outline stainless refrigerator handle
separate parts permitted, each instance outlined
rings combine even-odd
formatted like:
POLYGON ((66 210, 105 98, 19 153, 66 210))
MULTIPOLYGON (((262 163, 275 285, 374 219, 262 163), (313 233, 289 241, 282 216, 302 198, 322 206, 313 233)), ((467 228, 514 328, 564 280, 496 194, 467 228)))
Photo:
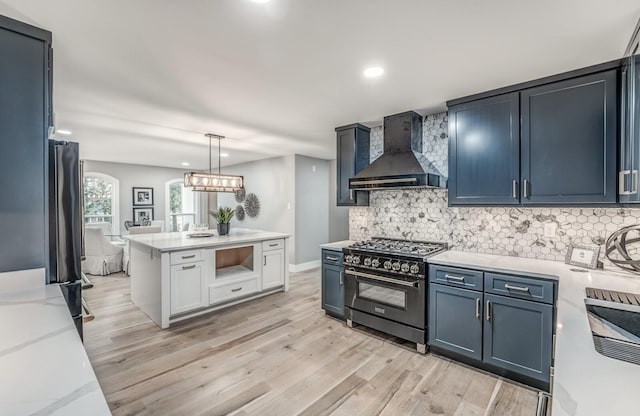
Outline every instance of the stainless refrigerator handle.
POLYGON ((491 305, 489 300, 487 300, 486 305, 486 320, 489 321, 491 320, 491 312, 490 307, 491 305))
POLYGON ((358 272, 353 270, 349 270, 345 272, 348 275, 352 275, 356 277, 362 277, 370 279, 399 285, 411 287, 416 287, 417 282, 409 282, 401 280, 379 276, 367 273, 358 272))
POLYGON ((480 310, 481 300, 482 299, 478 298, 476 300, 476 318, 480 318, 481 314, 480 310))
POLYGON ((515 199, 517 199, 517 189, 518 181, 514 179, 512 182, 512 197, 515 199))
POLYGON ((529 180, 525 179, 523 181, 523 197, 525 198, 529 198, 528 187, 528 181, 529 180))

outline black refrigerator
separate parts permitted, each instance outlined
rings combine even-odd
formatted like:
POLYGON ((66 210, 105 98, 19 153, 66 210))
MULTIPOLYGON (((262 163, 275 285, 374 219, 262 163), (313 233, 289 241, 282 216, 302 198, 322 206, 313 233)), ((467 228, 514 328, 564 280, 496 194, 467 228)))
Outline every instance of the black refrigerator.
POLYGON ((82 298, 81 261, 83 253, 82 218, 83 201, 82 200, 81 169, 78 143, 62 141, 49 140, 48 152, 49 162, 49 205, 49 284, 59 283, 66 300, 81 339, 83 337, 82 318, 82 298))

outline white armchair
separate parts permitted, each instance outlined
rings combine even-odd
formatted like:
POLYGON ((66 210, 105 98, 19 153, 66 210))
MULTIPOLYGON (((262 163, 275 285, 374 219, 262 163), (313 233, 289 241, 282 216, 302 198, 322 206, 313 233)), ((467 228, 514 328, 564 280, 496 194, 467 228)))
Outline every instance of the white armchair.
POLYGON ((102 228, 95 228, 87 227, 85 230, 85 260, 82 261, 82 268, 83 272, 93 275, 106 275, 122 271, 123 261, 123 248, 112 244, 105 235, 102 228))

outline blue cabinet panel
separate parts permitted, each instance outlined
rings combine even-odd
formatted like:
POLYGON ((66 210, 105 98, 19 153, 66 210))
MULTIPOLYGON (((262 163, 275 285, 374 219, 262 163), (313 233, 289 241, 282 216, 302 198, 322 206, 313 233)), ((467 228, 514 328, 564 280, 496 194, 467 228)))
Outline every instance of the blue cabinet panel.
POLYGON ((333 316, 344 319, 344 267, 336 265, 324 263, 322 266, 322 306, 325 311, 333 316))

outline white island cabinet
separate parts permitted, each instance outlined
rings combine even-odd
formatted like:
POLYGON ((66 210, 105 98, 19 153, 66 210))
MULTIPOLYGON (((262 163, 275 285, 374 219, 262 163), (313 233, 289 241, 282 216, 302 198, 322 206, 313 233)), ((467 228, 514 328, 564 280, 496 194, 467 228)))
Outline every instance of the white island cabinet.
POLYGON ((288 290, 288 259, 287 254, 289 238, 286 234, 245 229, 233 229, 230 235, 201 238, 191 238, 188 233, 164 233, 131 235, 126 237, 129 241, 131 288, 131 300, 160 327, 166 328, 173 323, 205 313, 276 292, 288 290))

